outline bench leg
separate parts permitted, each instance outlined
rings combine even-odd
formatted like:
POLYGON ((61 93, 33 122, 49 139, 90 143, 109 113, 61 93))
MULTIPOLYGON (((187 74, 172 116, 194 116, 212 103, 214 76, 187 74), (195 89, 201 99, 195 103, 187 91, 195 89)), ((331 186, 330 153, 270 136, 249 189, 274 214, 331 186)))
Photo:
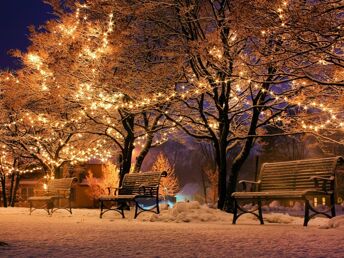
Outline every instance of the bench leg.
POLYGON ((104 206, 103 201, 100 201, 100 218, 102 218, 104 206))
POLYGON ((119 206, 117 207, 117 211, 121 214, 122 218, 125 218, 124 210, 127 209, 128 209, 129 205, 125 202, 118 203, 119 206))
POLYGON ((335 200, 334 195, 331 195, 330 198, 330 203, 331 207, 328 209, 324 211, 320 210, 317 209, 317 207, 313 207, 308 199, 305 200, 305 209, 304 226, 307 226, 310 219, 319 215, 322 215, 328 218, 331 218, 336 216, 335 204, 335 200), (330 212, 332 214, 327 214, 330 212), (313 212, 312 213, 312 214, 309 213, 313 212))
POLYGON ((236 224, 237 219, 241 216, 245 214, 251 214, 257 217, 261 225, 265 224, 264 223, 262 211, 262 202, 261 200, 257 200, 258 208, 253 210, 248 210, 240 206, 238 201, 234 199, 233 222, 232 220, 232 224, 236 224), (258 214, 254 211, 257 211, 258 209, 258 214), (240 211, 239 215, 238 212, 238 211, 240 211))
POLYGON ((309 221, 309 214, 310 204, 308 199, 306 199, 305 202, 305 209, 304 222, 303 226, 307 226, 309 221))
POLYGON ((118 206, 114 208, 113 209, 111 205, 110 208, 106 208, 104 202, 108 201, 110 204, 110 205, 115 201, 107 200, 99 200, 100 208, 100 218, 102 218, 103 214, 111 210, 111 211, 115 211, 121 214, 122 218, 125 218, 124 210, 126 207, 125 203, 120 203, 119 206, 118 206))
POLYGON ((159 201, 158 194, 156 200, 157 214, 161 213, 160 212, 159 205, 159 201))
POLYGON ((335 201, 335 197, 333 193, 330 197, 331 211, 331 216, 334 217, 336 216, 335 201))
POLYGON ((124 210, 122 206, 121 210, 121 214, 123 219, 125 218, 124 210))
POLYGON ((48 215, 52 215, 54 207, 54 205, 53 200, 39 200, 31 201, 30 199, 29 204, 29 214, 31 215, 34 210, 38 209, 42 209, 47 211, 48 215), (36 206, 34 206, 34 202, 38 202, 38 204, 36 203, 36 206), (38 206, 39 203, 40 206, 38 206))
POLYGON ((148 209, 141 205, 140 206, 140 201, 135 199, 134 201, 135 203, 135 212, 134 219, 136 219, 140 213, 141 214, 143 212, 147 212, 145 211, 156 213, 154 214, 159 214, 160 212, 159 204, 159 200, 157 199, 155 203, 155 205, 148 209))
POLYGON ((233 219, 232 224, 236 224, 238 210, 237 205, 238 205, 236 200, 234 200, 234 206, 233 215, 233 219))
POLYGON ((138 204, 135 200, 135 212, 134 219, 136 219, 138 215, 138 204))
POLYGON ((258 200, 258 215, 261 226, 262 225, 264 224, 262 212, 262 201, 260 200, 258 200))
POLYGON ((52 214, 54 211, 54 200, 48 200, 46 204, 47 210, 48 215, 52 215, 52 214))
POLYGON ((30 216, 32 212, 32 201, 29 201, 30 207, 30 216))
POLYGON ((68 199, 69 205, 69 211, 71 215, 72 213, 72 204, 71 199, 68 199))

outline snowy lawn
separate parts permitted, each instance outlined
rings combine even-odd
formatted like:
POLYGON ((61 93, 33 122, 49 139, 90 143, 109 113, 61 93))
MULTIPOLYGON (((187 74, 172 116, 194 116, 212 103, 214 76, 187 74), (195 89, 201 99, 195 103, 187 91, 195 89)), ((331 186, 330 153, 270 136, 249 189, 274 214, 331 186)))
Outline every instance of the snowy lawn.
POLYGON ((258 225, 258 221, 248 215, 240 218, 237 225, 231 225, 231 214, 199 206, 197 203, 181 204, 170 210, 165 210, 158 216, 147 212, 140 215, 136 221, 132 219, 132 212, 127 213, 128 218, 122 220, 119 214, 112 212, 107 213, 99 220, 99 210, 73 209, 73 216, 63 210, 55 212, 52 216, 48 216, 43 210, 37 210, 30 216, 27 208, 0 208, 0 241, 9 245, 0 245, 0 257, 344 257, 344 217, 340 216, 331 220, 320 218, 312 220, 307 228, 302 226, 303 218, 280 214, 265 214, 266 225, 258 225))

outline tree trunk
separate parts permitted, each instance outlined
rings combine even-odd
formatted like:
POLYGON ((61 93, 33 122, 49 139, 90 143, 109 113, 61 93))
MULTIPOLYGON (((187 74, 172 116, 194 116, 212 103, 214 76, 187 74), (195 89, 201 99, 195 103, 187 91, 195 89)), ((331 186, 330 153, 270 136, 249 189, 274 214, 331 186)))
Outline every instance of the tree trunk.
POLYGON ((61 172, 61 168, 60 170, 61 166, 57 166, 59 167, 54 167, 54 171, 53 172, 54 178, 58 178, 57 179, 62 177, 61 172))
POLYGON ((137 156, 135 165, 134 170, 135 173, 139 172, 141 169, 142 164, 152 145, 152 143, 154 135, 150 133, 150 134, 147 135, 146 143, 145 144, 139 155, 137 156))
POLYGON ((132 153, 134 148, 133 145, 134 140, 130 140, 127 144, 127 145, 123 154, 122 169, 122 173, 123 175, 130 172, 131 166, 132 153))
POLYGON ((119 175, 120 179, 119 185, 121 185, 125 174, 130 172, 131 166, 132 153, 134 149, 134 145, 135 137, 133 131, 134 133, 134 120, 135 116, 133 115, 129 115, 124 118, 123 118, 122 122, 123 126, 127 133, 124 143, 124 147, 122 150, 121 160, 120 165, 120 171, 119 175))
POLYGON ((227 139, 229 131, 228 110, 228 104, 227 99, 224 93, 226 88, 223 88, 223 92, 220 96, 220 100, 219 104, 224 107, 221 111, 219 108, 219 133, 220 133, 218 141, 218 152, 215 152, 220 156, 217 158, 218 162, 218 197, 219 195, 218 204, 218 209, 223 209, 225 203, 227 192, 227 139))
POLYGON ((10 203, 10 206, 13 207, 15 206, 16 198, 18 189, 19 189, 20 178, 20 174, 21 173, 17 172, 15 178, 15 185, 13 190, 12 199, 10 203))
POLYGON ((7 207, 7 202, 6 187, 6 177, 5 175, 1 175, 1 181, 2 193, 3 203, 4 207, 7 207))
POLYGON ((11 180, 9 192, 9 199, 8 197, 9 201, 9 205, 10 204, 13 198, 14 180, 15 182, 15 173, 12 173, 11 176, 11 180))
POLYGON ((134 141, 134 137, 126 137, 125 142, 125 146, 122 152, 121 157, 120 174, 120 186, 121 184, 125 174, 130 172, 131 166, 132 153, 134 148, 134 144, 133 146, 134 141))
POLYGON ((221 140, 220 145, 219 151, 219 155, 218 174, 219 172, 218 179, 218 209, 223 209, 225 203, 227 191, 227 168, 226 149, 226 142, 221 140))
MULTIPOLYGON (((254 138, 253 137, 246 139, 246 140, 242 149, 235 159, 234 159, 231 170, 228 185, 228 189, 226 199, 226 205, 225 209, 230 212, 234 211, 233 210, 234 204, 232 197, 230 196, 236 191, 237 183, 239 172, 242 166, 250 154, 254 140, 254 138)), ((255 115, 254 118, 251 123, 251 127, 249 131, 251 135, 256 135, 255 131, 256 125, 258 121, 258 115, 255 115)))
POLYGON ((226 211, 231 212, 233 211, 234 205, 232 197, 231 198, 232 193, 236 191, 236 189, 238 178, 239 172, 243 163, 245 159, 241 158, 237 159, 236 158, 232 166, 228 184, 228 192, 226 198, 226 208, 225 206, 226 211))

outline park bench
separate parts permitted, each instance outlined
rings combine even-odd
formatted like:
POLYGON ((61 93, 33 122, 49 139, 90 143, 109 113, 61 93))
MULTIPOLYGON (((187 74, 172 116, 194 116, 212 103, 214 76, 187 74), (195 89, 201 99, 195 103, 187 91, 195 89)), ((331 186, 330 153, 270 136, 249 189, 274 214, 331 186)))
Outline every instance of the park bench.
POLYGON ((124 210, 128 208, 133 201, 135 204, 135 212, 134 219, 141 213, 145 211, 150 211, 159 214, 159 186, 161 177, 167 176, 167 172, 146 172, 144 173, 139 173, 125 174, 120 188, 116 188, 112 194, 109 187, 109 195, 102 195, 98 198, 100 205, 100 219, 104 213, 111 210, 119 212, 125 219, 124 210))
POLYGON ((28 200, 30 207, 30 214, 35 210, 39 208, 45 209, 49 215, 58 209, 65 209, 72 214, 71 200, 72 184, 78 180, 75 178, 63 178, 59 179, 53 179, 47 182, 47 188, 42 191, 36 193, 36 195, 28 198, 28 200), (34 204, 42 204, 38 207, 34 207, 34 204), (63 202, 66 205, 62 205, 63 202))
POLYGON ((238 218, 242 215, 248 213, 255 215, 263 225, 262 204, 263 201, 279 200, 299 200, 304 201, 305 205, 304 220, 304 226, 307 226, 310 219, 318 215, 323 215, 329 218, 336 216, 335 203, 335 199, 336 171, 343 171, 344 161, 342 157, 325 158, 301 160, 282 162, 268 163, 263 164, 257 182, 244 180, 238 182, 243 186, 243 192, 234 192, 232 196, 234 200, 234 207, 233 224, 235 224, 238 218), (329 198, 330 204, 328 209, 322 210, 311 204, 310 200, 319 197, 324 197, 329 198), (253 208, 249 208, 248 202, 252 202, 256 204, 253 208), (247 191, 248 184, 251 184, 251 190, 247 191))

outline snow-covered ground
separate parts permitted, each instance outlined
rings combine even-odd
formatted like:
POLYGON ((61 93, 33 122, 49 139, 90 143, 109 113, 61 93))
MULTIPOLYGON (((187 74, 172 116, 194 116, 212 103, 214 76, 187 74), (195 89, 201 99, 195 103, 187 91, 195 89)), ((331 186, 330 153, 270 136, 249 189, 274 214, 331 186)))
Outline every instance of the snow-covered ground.
POLYGON ((48 216, 43 210, 37 210, 30 216, 27 208, 0 208, 0 241, 9 245, 0 245, 0 257, 280 257, 344 257, 344 216, 339 216, 333 219, 317 218, 312 220, 307 228, 302 226, 303 221, 302 217, 294 217, 280 213, 265 214, 266 225, 259 225, 256 219, 247 215, 240 218, 237 225, 231 225, 232 216, 227 213, 201 206, 196 202, 178 204, 172 209, 162 211, 160 215, 151 214, 146 212, 140 215, 137 220, 132 219, 132 212, 127 213, 128 218, 122 220, 119 214, 112 212, 107 213, 99 220, 99 210, 73 209, 73 216, 63 210, 55 212, 52 216, 48 216))

